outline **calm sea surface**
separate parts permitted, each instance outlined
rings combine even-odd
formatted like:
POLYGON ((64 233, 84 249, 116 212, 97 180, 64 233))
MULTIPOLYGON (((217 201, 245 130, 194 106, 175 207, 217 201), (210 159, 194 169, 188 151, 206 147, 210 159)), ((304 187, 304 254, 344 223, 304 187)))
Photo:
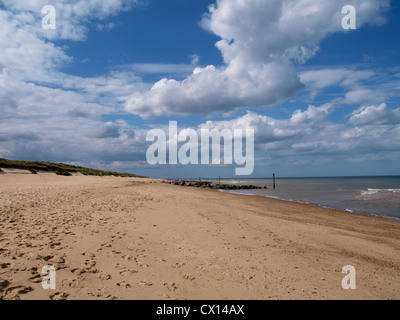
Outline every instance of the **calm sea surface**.
POLYGON ((227 184, 246 185, 267 186, 269 190, 253 190, 235 191, 232 193, 237 193, 251 195, 258 195, 292 201, 315 204, 336 209, 373 215, 383 216, 400 220, 400 176, 393 176, 389 177, 343 177, 337 178, 284 178, 276 180, 276 190, 272 189, 272 179, 235 179, 221 180, 221 183, 227 184))

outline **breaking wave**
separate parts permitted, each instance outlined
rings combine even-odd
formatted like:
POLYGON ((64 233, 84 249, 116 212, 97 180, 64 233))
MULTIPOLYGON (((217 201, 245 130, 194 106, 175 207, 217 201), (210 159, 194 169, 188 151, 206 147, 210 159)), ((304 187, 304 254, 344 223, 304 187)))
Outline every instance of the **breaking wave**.
POLYGON ((363 199, 367 200, 376 199, 383 199, 396 198, 400 198, 400 189, 367 189, 369 190, 365 190, 361 191, 360 198, 363 199))

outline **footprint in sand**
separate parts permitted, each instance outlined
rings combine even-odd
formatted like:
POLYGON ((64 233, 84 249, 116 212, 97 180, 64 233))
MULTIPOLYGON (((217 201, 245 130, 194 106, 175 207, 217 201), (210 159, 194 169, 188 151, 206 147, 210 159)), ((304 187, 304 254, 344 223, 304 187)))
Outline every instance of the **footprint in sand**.
POLYGON ((66 300, 68 298, 69 294, 61 292, 58 292, 50 296, 50 299, 53 300, 66 300))
POLYGON ((91 258, 95 258, 96 257, 94 253, 88 252, 83 252, 82 255, 83 256, 91 258))
POLYGON ((172 265, 173 268, 178 269, 179 269, 185 265, 185 263, 183 262, 179 262, 174 265, 172 265))
POLYGON ((137 284, 141 287, 143 287, 148 286, 148 287, 153 285, 154 284, 150 282, 145 280, 143 280, 137 284))
POLYGON ((95 267, 97 263, 96 261, 92 260, 86 260, 85 263, 86 268, 82 271, 85 271, 82 273, 98 273, 98 271, 95 267))
POLYGON ((132 286, 128 283, 124 281, 116 284, 118 285, 116 286, 122 287, 128 289, 130 289, 132 286))
POLYGON ((143 268, 148 268, 149 266, 149 265, 138 261, 137 264, 139 266, 143 268))
POLYGON ((103 274, 98 277, 102 280, 111 280, 112 278, 113 277, 109 274, 103 274))
POLYGON ((175 283, 165 283, 164 285, 169 291, 173 291, 177 290, 177 287, 175 283))
POLYGON ((84 271, 84 273, 95 274, 97 274, 99 271, 94 267, 89 267, 91 268, 86 268, 84 271))
POLYGON ((12 287, 8 287, 5 291, 4 295, 2 296, 0 296, 0 301, 1 299, 6 300, 18 300, 20 299, 19 295, 22 294, 26 294, 34 290, 33 289, 33 288, 29 286, 16 286, 12 287))
POLYGON ((84 269, 80 268, 74 268, 70 270, 71 272, 72 273, 78 275, 80 275, 86 273, 86 271, 84 269))
POLYGON ((93 260, 85 260, 85 265, 89 268, 95 267, 97 263, 97 262, 93 260))
POLYGON ((59 246, 61 246, 61 242, 59 241, 54 241, 50 243, 50 248, 53 249, 59 246))
POLYGON ((71 279, 73 280, 63 280, 62 283, 63 286, 67 286, 71 288, 81 288, 82 286, 82 285, 80 281, 81 280, 75 279, 71 279))
POLYGON ((135 259, 131 256, 129 255, 125 255, 123 256, 122 257, 122 258, 128 261, 131 261, 135 259))
POLYGON ((4 290, 6 288, 11 284, 10 282, 6 280, 0 279, 0 292, 1 294, 4 290))
POLYGON ((139 273, 139 271, 137 270, 132 270, 126 269, 128 270, 124 270, 119 273, 122 276, 131 276, 131 275, 139 273))
POLYGON ((32 282, 33 283, 41 283, 43 278, 42 275, 38 274, 37 274, 33 276, 28 279, 28 281, 32 282))
POLYGON ((100 298, 100 297, 108 299, 112 297, 111 296, 105 289, 106 288, 100 288, 102 289, 98 289, 97 293, 94 295, 99 298, 100 298))

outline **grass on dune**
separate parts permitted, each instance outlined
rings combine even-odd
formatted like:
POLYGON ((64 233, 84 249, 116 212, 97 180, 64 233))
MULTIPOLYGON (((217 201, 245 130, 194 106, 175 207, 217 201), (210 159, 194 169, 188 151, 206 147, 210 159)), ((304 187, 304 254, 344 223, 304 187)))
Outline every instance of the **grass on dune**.
MULTIPOLYGON (((70 176, 74 173, 80 173, 87 176, 106 176, 125 177, 142 178, 146 178, 148 177, 139 176, 134 174, 126 173, 120 173, 116 172, 106 171, 83 167, 66 164, 62 163, 42 162, 34 161, 20 161, 16 160, 0 159, 0 167, 6 168, 20 169, 29 170, 33 174, 37 174, 37 171, 43 171, 52 172, 58 175, 66 176, 70 176)), ((2 172, 1 168, 0 168, 0 172, 2 172)))

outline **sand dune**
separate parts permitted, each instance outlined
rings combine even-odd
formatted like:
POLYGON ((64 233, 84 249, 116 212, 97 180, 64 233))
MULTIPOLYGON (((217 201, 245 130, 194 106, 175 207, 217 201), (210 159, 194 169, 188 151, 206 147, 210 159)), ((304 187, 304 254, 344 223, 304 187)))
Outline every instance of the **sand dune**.
POLYGON ((194 189, 155 183, 138 184, 131 178, 73 176, 64 178, 47 172, 36 175, 14 173, 0 174, 0 298, 5 299, 273 299, 400 299, 400 222, 342 212, 318 207, 263 198, 234 195, 212 190, 194 189), (342 285, 342 268, 347 265, 355 266, 357 274, 357 290, 343 290, 342 285), (43 290, 41 269, 48 264, 56 268, 56 290, 43 290))

